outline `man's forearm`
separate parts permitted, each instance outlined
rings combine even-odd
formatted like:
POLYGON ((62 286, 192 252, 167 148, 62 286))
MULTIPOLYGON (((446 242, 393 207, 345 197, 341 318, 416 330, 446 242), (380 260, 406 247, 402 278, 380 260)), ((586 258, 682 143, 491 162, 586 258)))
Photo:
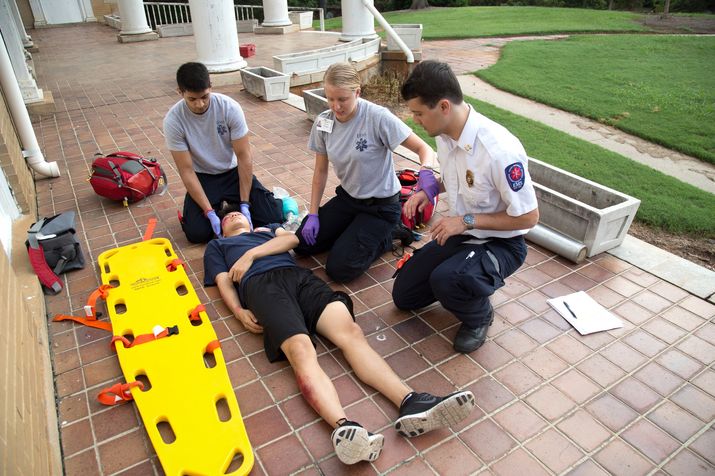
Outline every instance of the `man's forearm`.
POLYGON ((191 197, 204 212, 213 208, 196 174, 193 170, 189 171, 180 172, 181 179, 188 193, 191 197))
POLYGON ((249 154, 244 153, 238 156, 238 172, 239 176, 240 198, 242 202, 249 202, 251 188, 253 175, 252 170, 252 160, 249 154))
POLYGON ((239 297, 233 282, 230 278, 228 273, 223 272, 216 276, 216 283, 219 289, 220 294, 224 302, 233 314, 237 316, 237 312, 242 309, 240 302, 239 297))
POLYGON ((254 260, 262 257, 284 253, 294 248, 298 245, 299 241, 296 235, 292 233, 287 233, 275 237, 259 246, 247 251, 254 260))

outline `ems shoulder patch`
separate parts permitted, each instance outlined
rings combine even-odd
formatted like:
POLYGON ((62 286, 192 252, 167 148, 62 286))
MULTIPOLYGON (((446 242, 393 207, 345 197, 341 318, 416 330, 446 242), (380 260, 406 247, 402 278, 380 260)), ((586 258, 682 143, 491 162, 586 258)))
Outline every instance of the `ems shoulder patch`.
POLYGON ((525 178, 525 173, 524 168, 521 162, 517 162, 507 166, 505 169, 505 173, 507 181, 511 189, 516 192, 520 190, 524 186, 525 178))

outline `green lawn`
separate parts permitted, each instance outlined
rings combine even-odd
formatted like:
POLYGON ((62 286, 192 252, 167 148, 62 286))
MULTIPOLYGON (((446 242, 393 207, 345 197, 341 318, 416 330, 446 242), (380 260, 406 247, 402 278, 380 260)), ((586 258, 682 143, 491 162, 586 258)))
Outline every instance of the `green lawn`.
POLYGON ((607 35, 585 35, 558 41, 513 42, 506 45, 497 64, 476 74, 501 89, 609 124, 638 136, 710 162, 715 163, 715 37, 695 36, 607 35))
MULTIPOLYGON (((646 224, 675 233, 715 237, 715 196, 622 156, 539 123, 472 98, 466 98, 478 111, 505 126, 521 140, 530 156, 640 199, 641 203, 636 219, 646 224)), ((419 135, 435 148, 434 139, 427 136, 422 128, 408 120, 408 124, 419 135)))
MULTIPOLYGON (((535 7, 463 7, 459 8, 431 8, 423 10, 395 12, 385 12, 384 16, 389 24, 418 23, 423 24, 423 39, 431 40, 438 39, 502 36, 532 34, 546 34, 572 32, 618 32, 643 31, 648 29, 637 21, 642 15, 626 12, 580 9, 535 7)), ((341 30, 343 21, 339 17, 324 21, 327 30, 341 30)), ((316 29, 318 24, 314 22, 316 29)))

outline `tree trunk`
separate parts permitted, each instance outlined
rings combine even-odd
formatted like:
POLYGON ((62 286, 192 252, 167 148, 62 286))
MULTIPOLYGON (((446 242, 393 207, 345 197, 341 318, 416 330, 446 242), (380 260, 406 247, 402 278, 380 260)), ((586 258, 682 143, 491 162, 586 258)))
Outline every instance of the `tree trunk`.
POLYGON ((614 0, 609 0, 608 6, 608 10, 610 11, 614 9, 613 8, 614 0))
POLYGON ((662 17, 665 17, 669 14, 670 0, 665 0, 664 8, 662 17))
POLYGON ((413 0, 410 9, 414 10, 417 9, 423 9, 429 7, 428 0, 413 0))

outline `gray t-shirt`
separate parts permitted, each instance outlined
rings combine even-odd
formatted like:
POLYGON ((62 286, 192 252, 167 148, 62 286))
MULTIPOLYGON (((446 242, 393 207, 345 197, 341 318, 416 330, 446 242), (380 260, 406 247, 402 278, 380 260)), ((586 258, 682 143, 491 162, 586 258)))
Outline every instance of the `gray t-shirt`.
POLYGON ((313 126, 307 146, 314 152, 327 155, 344 190, 351 196, 358 199, 371 198, 384 198, 396 194, 401 188, 395 173, 392 151, 410 136, 411 129, 387 109, 358 97, 356 114, 344 124, 336 120, 333 112, 329 110, 322 113, 318 117, 333 120, 332 133, 317 130, 318 118, 313 126))
POLYGON ((192 112, 183 99, 175 104, 165 116, 163 126, 167 148, 171 151, 190 151, 194 170, 199 173, 216 174, 223 173, 237 166, 237 159, 233 150, 231 141, 244 137, 249 131, 243 111, 238 102, 231 98, 222 94, 211 92, 210 97, 210 105, 205 113, 199 115, 192 112))

